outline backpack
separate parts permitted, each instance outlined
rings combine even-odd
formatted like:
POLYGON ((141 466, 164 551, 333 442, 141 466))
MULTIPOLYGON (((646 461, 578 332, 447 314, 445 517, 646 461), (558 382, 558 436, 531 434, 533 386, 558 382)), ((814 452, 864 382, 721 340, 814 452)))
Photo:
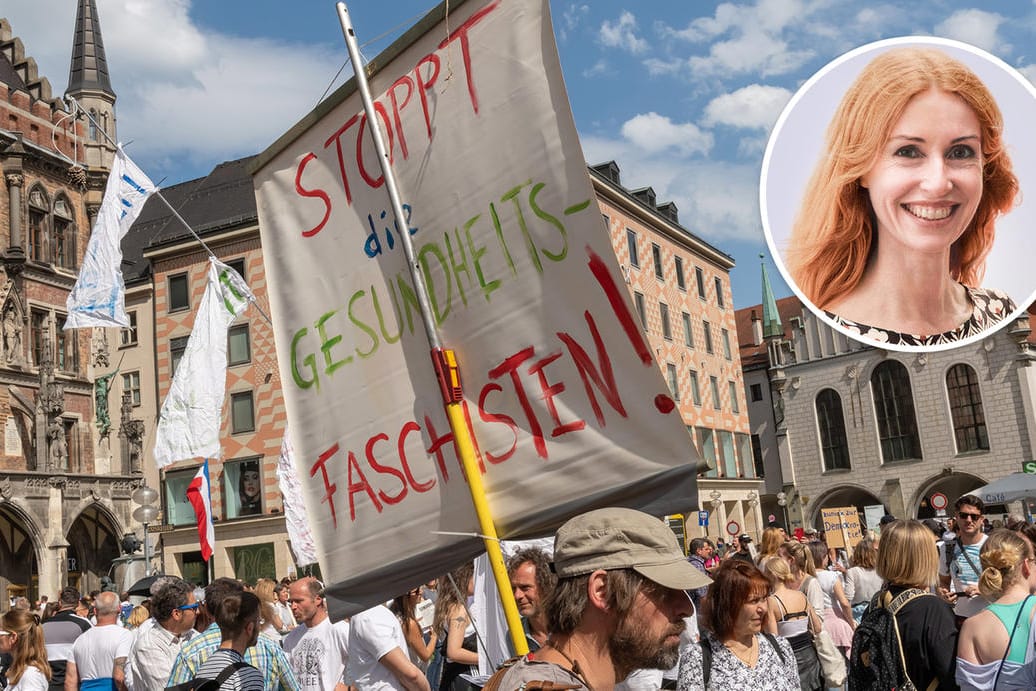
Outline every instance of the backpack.
POLYGON ((236 672, 240 669, 251 666, 243 661, 237 661, 229 664, 223 669, 215 679, 196 679, 172 686, 166 688, 165 691, 219 691, 224 683, 236 672))
MULTIPOLYGON (((920 597, 931 596, 928 591, 912 588, 905 590, 894 598, 884 589, 875 594, 853 636, 849 667, 848 682, 848 691, 919 691, 907 674, 901 638, 896 617, 899 610, 909 602, 920 597)), ((938 681, 933 681, 929 688, 934 688, 938 681)))

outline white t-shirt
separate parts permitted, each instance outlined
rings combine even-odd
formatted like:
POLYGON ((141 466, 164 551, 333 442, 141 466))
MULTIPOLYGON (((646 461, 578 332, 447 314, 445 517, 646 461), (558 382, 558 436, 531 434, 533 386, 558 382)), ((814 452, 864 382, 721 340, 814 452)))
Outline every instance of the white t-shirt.
POLYGON ((6 691, 48 691, 49 683, 45 676, 37 667, 30 665, 25 668, 18 684, 8 687, 6 691))
POLYGON ((311 628, 302 623, 285 636, 282 644, 291 666, 299 682, 301 691, 332 691, 337 683, 343 680, 346 667, 349 657, 349 624, 343 621, 332 624, 330 619, 326 618, 321 623, 311 628))
POLYGON ((394 674, 378 661, 396 647, 407 655, 407 643, 398 620, 390 610, 381 604, 354 616, 351 620, 350 639, 350 654, 348 678, 361 691, 390 691, 402 688, 394 674))
POLYGON ((72 648, 72 658, 80 681, 94 679, 112 678, 114 662, 117 658, 129 658, 134 636, 132 632, 115 624, 92 627, 77 638, 72 648))
MULTIPOLYGON (((976 567, 974 569, 966 558, 957 547, 957 540, 952 540, 942 545, 939 550, 939 575, 944 576, 949 575, 951 580, 950 592, 963 592, 967 586, 977 585, 982 569, 980 561, 980 549, 989 536, 981 534, 978 542, 972 545, 964 545, 964 549, 976 567), (948 569, 946 550, 953 550, 950 554, 951 560, 948 569)), ((969 617, 977 613, 986 607, 988 603, 983 597, 978 595, 971 597, 959 596, 954 607, 955 615, 962 617, 969 617)))

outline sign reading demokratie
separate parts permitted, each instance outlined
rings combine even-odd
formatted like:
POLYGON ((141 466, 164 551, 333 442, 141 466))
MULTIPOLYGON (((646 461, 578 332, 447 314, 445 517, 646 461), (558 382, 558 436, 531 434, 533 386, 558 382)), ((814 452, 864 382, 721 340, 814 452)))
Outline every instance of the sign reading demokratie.
POLYGON ((442 405, 399 235, 410 233, 444 346, 457 350, 466 397, 465 416, 474 434, 489 501, 501 538, 546 535, 571 515, 602 505, 638 506, 659 516, 696 507, 695 452, 634 314, 594 197, 564 89, 546 0, 451 1, 447 23, 438 9, 371 63, 376 113, 398 178, 407 218, 395 225, 359 94, 351 81, 260 156, 253 169, 283 387, 306 504, 334 612, 351 612, 400 593, 482 551, 481 539, 442 532, 478 533, 478 526, 442 405))

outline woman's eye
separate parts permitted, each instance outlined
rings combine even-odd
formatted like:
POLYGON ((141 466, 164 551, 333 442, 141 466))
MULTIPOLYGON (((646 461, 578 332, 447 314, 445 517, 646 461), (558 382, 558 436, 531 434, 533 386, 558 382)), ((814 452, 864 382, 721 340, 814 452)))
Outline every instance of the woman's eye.
POLYGON ((917 158, 922 155, 918 148, 913 145, 909 145, 901 147, 895 151, 894 156, 898 157, 913 158, 917 158))
POLYGON ((974 149, 971 146, 963 144, 959 144, 952 147, 947 153, 947 158, 953 160, 965 160, 975 158, 976 154, 974 149))

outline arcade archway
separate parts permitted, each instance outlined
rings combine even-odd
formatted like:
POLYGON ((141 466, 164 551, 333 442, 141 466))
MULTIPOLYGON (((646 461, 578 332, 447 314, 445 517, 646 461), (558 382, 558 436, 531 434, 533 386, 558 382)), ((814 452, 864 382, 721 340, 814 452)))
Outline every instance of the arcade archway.
POLYGON ((92 504, 82 511, 72 524, 68 533, 68 583, 78 588, 83 593, 101 589, 101 576, 108 576, 114 559, 120 556, 119 544, 122 532, 119 528, 117 522, 107 509, 98 504, 92 504))
POLYGON ((39 571, 38 552, 40 543, 38 531, 23 511, 14 504, 4 501, 0 506, 0 597, 7 597, 23 595, 33 601, 39 597, 38 586, 39 571))
POLYGON ((866 526, 864 507, 869 506, 882 505, 883 503, 878 497, 865 488, 853 485, 843 485, 826 493, 813 503, 809 524, 819 530, 823 529, 822 509, 828 508, 855 507, 860 515, 860 526, 866 526))
POLYGON ((911 503, 911 507, 914 512, 914 517, 921 519, 938 517, 937 508, 931 505, 933 495, 940 494, 946 498, 947 504, 944 515, 953 515, 953 506, 957 499, 964 494, 988 484, 988 481, 967 473, 952 472, 943 474, 929 479, 921 485, 911 503))

